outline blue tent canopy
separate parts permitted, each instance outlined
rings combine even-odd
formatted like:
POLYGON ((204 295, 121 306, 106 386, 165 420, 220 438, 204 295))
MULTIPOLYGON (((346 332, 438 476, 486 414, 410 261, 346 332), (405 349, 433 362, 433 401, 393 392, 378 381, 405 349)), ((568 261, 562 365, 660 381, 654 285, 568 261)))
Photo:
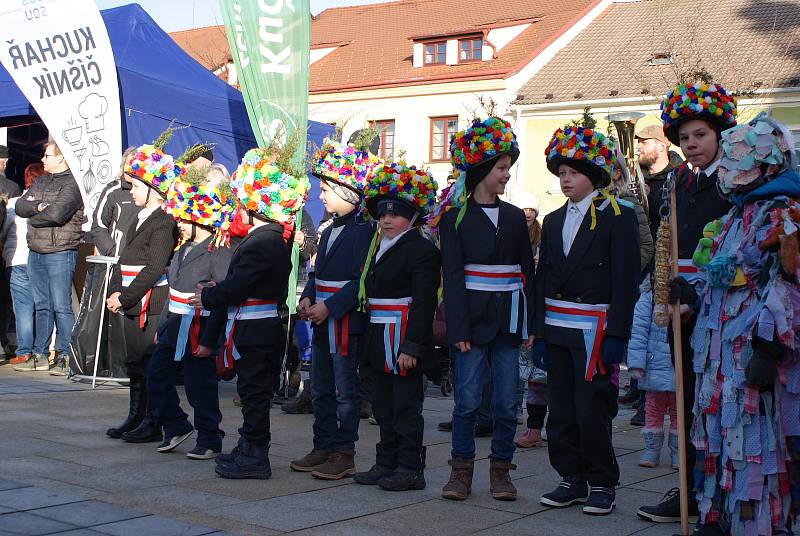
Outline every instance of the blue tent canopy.
MULTIPOLYGON (((218 78, 183 51, 153 20, 137 3, 101 11, 110 38, 117 67, 120 91, 123 137, 123 147, 151 142, 174 120, 177 126, 187 126, 176 131, 166 148, 170 153, 178 155, 189 145, 199 142, 213 142, 215 160, 234 171, 245 151, 256 145, 241 93, 218 78)), ((14 125, 37 114, 4 67, 0 67, 0 125, 14 125)), ((333 132, 331 125, 308 121, 308 144, 321 145, 323 138, 333 132)), ((318 183, 313 179, 314 188, 309 197, 307 209, 317 223, 323 210, 318 198, 318 183)))

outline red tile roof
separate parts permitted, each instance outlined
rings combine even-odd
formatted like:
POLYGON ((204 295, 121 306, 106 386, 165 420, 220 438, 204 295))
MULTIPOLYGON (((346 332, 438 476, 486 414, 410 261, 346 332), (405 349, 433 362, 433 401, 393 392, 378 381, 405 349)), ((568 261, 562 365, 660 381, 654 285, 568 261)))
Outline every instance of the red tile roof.
MULTIPOLYGON (((545 47, 595 6, 600 0, 573 0, 569 2, 546 0, 520 0, 488 3, 484 0, 399 0, 393 2, 327 9, 311 20, 311 48, 342 45, 311 66, 310 92, 323 92, 347 89, 365 89, 384 86, 420 84, 468 79, 501 78, 515 73, 527 64, 545 47), (414 68, 412 64, 413 44, 410 39, 422 35, 451 35, 455 32, 480 32, 487 29, 531 22, 530 26, 497 53, 493 60, 459 65, 442 65, 414 68)), ((182 48, 209 68, 217 67, 228 54, 222 27, 210 27, 170 34, 182 48)))
POLYGON ((713 3, 694 0, 644 0, 613 4, 526 83, 518 93, 521 97, 514 104, 528 104, 633 97, 650 98, 663 95, 678 82, 678 74, 705 69, 712 79, 732 91, 746 92, 755 89, 800 87, 800 0, 717 0, 713 3), (674 63, 650 65, 649 61, 656 55, 668 56, 675 53, 674 63))

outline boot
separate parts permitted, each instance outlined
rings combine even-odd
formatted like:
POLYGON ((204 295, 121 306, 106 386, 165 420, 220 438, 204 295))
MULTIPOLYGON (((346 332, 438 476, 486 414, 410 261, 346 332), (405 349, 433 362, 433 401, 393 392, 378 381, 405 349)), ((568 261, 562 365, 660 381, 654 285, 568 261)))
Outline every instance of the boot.
POLYGON ((368 399, 362 398, 360 404, 360 414, 359 412, 360 419, 368 419, 372 414, 372 409, 370 401, 368 399))
POLYGON ((537 446, 542 445, 543 441, 541 431, 542 430, 529 428, 521 435, 514 439, 516 446, 520 448, 531 448, 537 446))
POLYGON ((420 450, 420 457, 421 465, 419 469, 414 469, 403 467, 399 467, 389 475, 386 476, 378 481, 378 485, 381 489, 389 491, 399 491, 420 490, 425 489, 426 485, 424 474, 424 470, 426 458, 426 448, 424 445, 420 450))
POLYGON ((129 413, 126 419, 120 425, 108 429, 106 433, 109 437, 118 439, 122 437, 122 434, 133 430, 141 424, 145 412, 144 405, 145 400, 144 389, 144 381, 131 379, 129 387, 129 413))
POLYGON ((392 474, 395 470, 391 468, 376 464, 368 471, 355 473, 353 478, 354 482, 363 485, 377 485, 380 480, 392 474))
POLYGON ((230 462, 221 462, 218 456, 215 471, 222 478, 237 479, 269 479, 272 474, 268 455, 269 451, 269 447, 258 446, 249 441, 242 439, 240 442, 240 447, 230 462))
POLYGON ((490 492, 493 498, 497 500, 509 501, 513 501, 517 499, 517 491, 511 480, 509 473, 509 469, 516 469, 515 465, 508 461, 490 458, 490 492))
POLYGON ((649 431, 645 430, 642 432, 645 448, 640 457, 639 465, 643 467, 654 468, 658 466, 660 458, 660 455, 664 440, 664 435, 663 431, 649 431))
POLYGON ((671 465, 672 469, 679 469, 680 457, 679 458, 678 436, 677 431, 675 432, 670 431, 668 442, 668 446, 670 451, 670 455, 671 465))
POLYGON ((131 431, 123 433, 121 437, 124 441, 131 443, 138 443, 163 442, 163 430, 161 424, 152 414, 149 409, 138 427, 131 431))
POLYGON ((315 448, 301 459, 291 461, 290 468, 295 471, 302 472, 310 472, 327 461, 330 455, 330 451, 315 448))
POLYGON ((630 424, 633 426, 644 426, 645 422, 645 406, 642 402, 637 409, 635 414, 630 420, 630 424))
POLYGON ((448 462, 451 467, 451 474, 449 480, 442 490, 442 497, 447 499, 456 500, 464 500, 470 495, 474 468, 474 459, 460 458, 453 458, 448 462))
POLYGON ((338 480, 355 474, 354 455, 354 450, 335 452, 329 454, 327 461, 317 466, 311 471, 311 475, 316 478, 324 480, 338 480))
POLYGON ((309 414, 313 413, 313 408, 312 397, 310 389, 304 389, 299 395, 291 399, 282 405, 283 412, 289 414, 309 414))
POLYGON ((236 447, 233 448, 230 453, 221 453, 217 455, 216 459, 217 463, 232 463, 235 458, 240 451, 245 440, 241 437, 240 437, 236 447))

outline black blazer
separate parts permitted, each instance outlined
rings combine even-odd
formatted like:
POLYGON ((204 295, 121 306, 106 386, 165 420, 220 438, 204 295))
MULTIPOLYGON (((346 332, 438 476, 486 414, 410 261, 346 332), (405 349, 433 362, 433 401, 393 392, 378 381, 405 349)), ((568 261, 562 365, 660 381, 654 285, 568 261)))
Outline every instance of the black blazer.
MULTIPOLYGON (((463 340, 476 344, 487 344, 499 335, 508 335, 513 344, 521 342, 522 332, 518 327, 515 333, 510 333, 511 307, 511 292, 491 292, 467 290, 465 286, 464 265, 469 264, 502 265, 520 265, 526 280, 525 289, 528 307, 528 335, 534 334, 533 298, 534 294, 534 260, 523 210, 503 201, 499 202, 498 224, 497 229, 480 206, 470 197, 467 202, 466 212, 457 230, 455 226, 458 210, 452 209, 445 214, 440 225, 447 338, 450 345, 463 340)), ((521 323, 523 316, 521 299, 519 317, 521 323)))
POLYGON ((595 229, 590 231, 591 211, 587 210, 567 257, 563 252, 562 232, 568 203, 544 218, 536 280, 536 335, 545 337, 547 343, 579 348, 584 348, 583 336, 578 330, 545 325, 545 298, 588 304, 609 304, 606 334, 629 339, 634 306, 637 299, 640 268, 639 235, 636 213, 628 204, 619 203, 621 214, 617 217, 610 205, 599 211, 600 201, 595 200, 597 220, 595 229))
MULTIPOLYGON (((195 245, 186 253, 189 243, 184 243, 177 251, 170 266, 168 275, 170 288, 180 292, 194 292, 198 283, 202 281, 214 281, 218 283, 224 280, 227 273, 235 244, 230 247, 213 247, 214 236, 212 236, 195 245), (208 245, 212 245, 210 252, 208 245)), ((200 344, 210 347, 217 347, 221 341, 220 337, 226 322, 227 308, 217 308, 207 317, 201 317, 201 331, 200 344)), ((162 324, 173 323, 180 325, 180 316, 169 312, 167 303, 162 318, 162 324)), ((173 332, 177 335, 177 329, 173 332)))
POLYGON ((149 314, 159 315, 168 299, 168 286, 152 287, 166 271, 178 240, 179 232, 173 217, 168 215, 159 208, 147 217, 137 230, 138 219, 134 219, 125 234, 126 242, 122 249, 118 262, 113 269, 109 287, 109 293, 121 292, 120 301, 125 315, 138 315, 141 309, 141 300, 149 289, 153 289, 150 297, 149 314), (120 265, 143 265, 144 267, 128 288, 123 288, 120 270, 120 265))
MULTIPOLYGON (((279 308, 286 302, 288 287, 288 280, 291 269, 290 247, 282 237, 283 227, 276 223, 270 222, 252 230, 238 245, 232 255, 227 273, 223 281, 212 287, 203 288, 201 299, 204 307, 208 309, 225 308, 239 305, 249 298, 277 301, 279 308)), ((284 344, 282 322, 280 317, 263 319, 237 320, 234 332, 234 343, 238 346, 278 347, 284 344)))
MULTIPOLYGON (((328 252, 328 243, 333 227, 329 225, 322 233, 316 259, 314 271, 309 274, 308 280, 301 298, 308 298, 314 303, 316 298, 315 283, 317 278, 327 281, 351 281, 332 297, 328 298, 325 302, 331 316, 336 319, 342 318, 346 313, 350 313, 349 320, 349 334, 363 334, 368 322, 365 314, 357 311, 359 284, 360 279, 371 241, 375 232, 375 223, 364 221, 354 212, 342 218, 346 222, 337 238, 328 252)), ((327 333, 328 321, 313 328, 327 333)))
MULTIPOLYGON (((433 244, 414 229, 404 235, 376 261, 372 261, 365 279, 365 290, 368 298, 397 298, 410 297, 414 300, 411 305, 404 339, 400 346, 400 352, 417 358, 417 369, 424 370, 438 367, 439 363, 433 348, 433 320, 438 298, 438 290, 440 282, 440 253, 433 244)), ((375 370, 382 372, 385 360, 384 337, 384 324, 370 324, 364 339, 364 348, 362 360, 375 370)))

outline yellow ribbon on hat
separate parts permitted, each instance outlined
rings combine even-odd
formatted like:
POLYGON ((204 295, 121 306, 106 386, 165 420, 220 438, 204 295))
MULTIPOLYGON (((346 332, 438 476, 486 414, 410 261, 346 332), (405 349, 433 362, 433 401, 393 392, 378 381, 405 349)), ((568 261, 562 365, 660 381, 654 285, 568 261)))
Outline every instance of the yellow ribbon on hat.
POLYGON ((615 216, 621 215, 621 210, 614 195, 609 192, 607 188, 598 191, 597 195, 593 199, 590 207, 591 221, 590 230, 595 230, 597 221, 595 202, 596 200, 604 201, 608 201, 611 205, 614 211, 615 216))

